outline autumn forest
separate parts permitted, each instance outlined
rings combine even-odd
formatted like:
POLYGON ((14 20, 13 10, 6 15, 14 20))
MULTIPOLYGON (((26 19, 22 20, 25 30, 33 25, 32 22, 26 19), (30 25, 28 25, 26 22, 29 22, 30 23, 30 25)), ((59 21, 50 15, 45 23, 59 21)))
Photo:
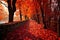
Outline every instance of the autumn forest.
POLYGON ((2 33, 0 33, 1 37, 0 39, 3 40, 60 40, 60 0, 1 0, 0 3, 0 30, 1 28, 0 32, 2 33))

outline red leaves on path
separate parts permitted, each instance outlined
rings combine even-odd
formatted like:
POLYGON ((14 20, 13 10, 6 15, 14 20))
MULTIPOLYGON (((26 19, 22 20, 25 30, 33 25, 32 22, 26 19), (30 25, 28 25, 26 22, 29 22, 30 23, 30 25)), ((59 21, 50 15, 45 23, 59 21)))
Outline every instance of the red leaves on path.
POLYGON ((57 40, 58 38, 56 33, 50 30, 46 29, 43 28, 42 25, 37 23, 33 20, 30 20, 28 21, 23 25, 16 29, 12 32, 8 33, 6 38, 4 39, 9 40, 57 40))

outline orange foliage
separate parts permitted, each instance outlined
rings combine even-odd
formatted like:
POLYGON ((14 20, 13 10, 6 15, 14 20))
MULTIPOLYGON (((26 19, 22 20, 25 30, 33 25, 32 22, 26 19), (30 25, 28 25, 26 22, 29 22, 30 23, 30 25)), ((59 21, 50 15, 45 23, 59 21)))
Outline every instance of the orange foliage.
MULTIPOLYGON (((7 19, 8 15, 8 10, 1 2, 0 4, 0 21, 7 19)), ((3 2, 5 3, 4 0, 3 2)), ((6 4, 7 4, 7 3, 6 2, 6 4)))
POLYGON ((2 8, 3 8, 1 4, 0 5, 0 20, 4 19, 3 18, 3 12, 2 8))
MULTIPOLYGON (((33 15, 37 13, 36 10, 36 8, 39 14, 40 12, 40 6, 37 1, 38 0, 17 0, 16 3, 16 10, 19 10, 20 11, 20 9, 23 16, 27 15, 27 17, 31 18, 33 15)), ((18 16, 20 12, 17 12, 15 15, 18 16)), ((0 18, 1 19, 4 17, 2 16, 0 18)), ((3 0, 5 1, 7 0, 3 0)))
POLYGON ((40 7, 37 1, 36 0, 32 1, 34 0, 24 0, 26 1, 22 0, 17 0, 16 4, 16 8, 21 10, 23 15, 28 15, 26 16, 30 17, 34 14, 36 13, 36 9, 40 11, 39 9, 40 7))
POLYGON ((2 15, 1 17, 0 15, 0 20, 3 19, 2 15))

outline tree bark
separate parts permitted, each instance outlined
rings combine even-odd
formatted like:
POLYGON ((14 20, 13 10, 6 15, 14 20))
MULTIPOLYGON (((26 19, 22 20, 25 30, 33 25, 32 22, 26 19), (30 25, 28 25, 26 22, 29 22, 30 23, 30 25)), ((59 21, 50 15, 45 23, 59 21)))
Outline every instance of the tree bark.
POLYGON ((43 0, 42 0, 39 2, 40 4, 41 13, 44 26, 44 28, 47 28, 45 20, 45 15, 44 8, 44 4, 42 4, 41 3, 43 3, 43 0))
POLYGON ((60 11, 60 0, 56 0, 58 1, 58 6, 60 11))
POLYGON ((15 6, 16 0, 7 0, 8 4, 9 16, 9 22, 13 22, 13 17, 15 10, 16 12, 16 7, 15 6))

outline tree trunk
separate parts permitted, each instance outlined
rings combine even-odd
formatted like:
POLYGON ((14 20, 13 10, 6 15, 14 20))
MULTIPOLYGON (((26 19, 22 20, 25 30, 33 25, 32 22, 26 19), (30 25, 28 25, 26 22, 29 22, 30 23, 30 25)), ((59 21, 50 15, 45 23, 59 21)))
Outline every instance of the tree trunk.
POLYGON ((15 6, 16 0, 10 1, 12 0, 7 0, 8 4, 9 16, 9 22, 13 22, 13 17, 15 10, 16 12, 16 7, 15 6))
POLYGON ((16 10, 16 5, 15 7, 16 0, 13 0, 12 3, 13 9, 12 7, 14 13, 16 10))
POLYGON ((22 17, 21 10, 20 11, 20 19, 22 22, 22 17))
POLYGON ((59 18, 59 38, 60 36, 60 16, 59 18))
POLYGON ((56 0, 58 1, 58 6, 60 11, 60 0, 56 0))
POLYGON ((45 20, 45 16, 44 7, 43 1, 42 0, 38 3, 40 3, 41 14, 42 16, 44 27, 45 28, 47 28, 45 20), (41 3, 42 3, 42 4, 41 5, 41 3))

